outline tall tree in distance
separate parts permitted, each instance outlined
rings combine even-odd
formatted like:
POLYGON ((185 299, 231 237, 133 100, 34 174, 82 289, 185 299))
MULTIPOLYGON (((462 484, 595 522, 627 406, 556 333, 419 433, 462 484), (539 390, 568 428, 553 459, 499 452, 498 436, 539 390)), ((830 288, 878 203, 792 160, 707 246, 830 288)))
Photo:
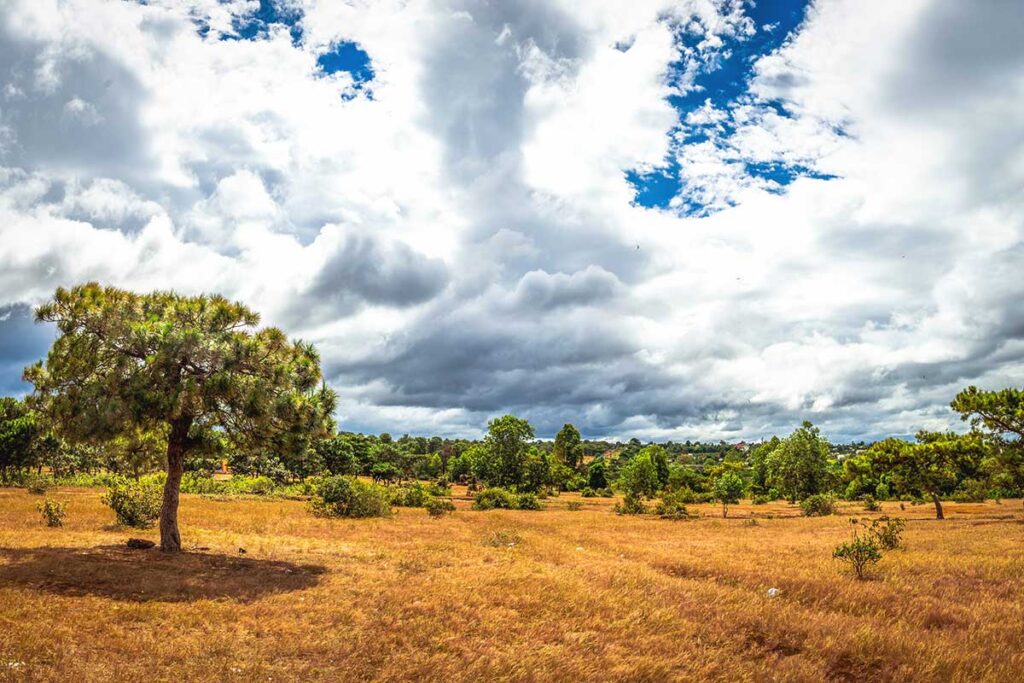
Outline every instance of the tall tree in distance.
POLYGON ((580 432, 570 423, 566 423, 555 437, 553 451, 555 456, 563 463, 572 470, 575 471, 582 465, 582 445, 580 432))
POLYGON ((58 335, 45 361, 26 368, 25 379, 36 387, 29 404, 46 415, 58 434, 73 442, 100 443, 129 435, 135 430, 166 431, 166 481, 160 517, 161 550, 172 552, 181 550, 178 517, 180 484, 186 455, 215 448, 225 441, 234 449, 269 449, 280 453, 305 451, 313 439, 331 433, 335 394, 323 384, 317 351, 309 344, 291 341, 277 328, 255 329, 259 322, 258 314, 221 296, 181 296, 169 291, 140 294, 91 283, 57 291, 52 301, 36 309, 37 320, 57 324, 58 335))
POLYGON ((819 430, 808 421, 804 421, 801 426, 779 444, 766 458, 768 485, 775 488, 784 496, 793 502, 824 491, 827 483, 829 468, 829 446, 826 440, 821 437, 819 430))
POLYGON ((488 432, 484 444, 489 461, 489 475, 484 478, 491 484, 498 486, 518 486, 524 480, 524 468, 528 444, 534 437, 534 431, 531 425, 525 420, 512 415, 506 415, 488 422, 488 432))

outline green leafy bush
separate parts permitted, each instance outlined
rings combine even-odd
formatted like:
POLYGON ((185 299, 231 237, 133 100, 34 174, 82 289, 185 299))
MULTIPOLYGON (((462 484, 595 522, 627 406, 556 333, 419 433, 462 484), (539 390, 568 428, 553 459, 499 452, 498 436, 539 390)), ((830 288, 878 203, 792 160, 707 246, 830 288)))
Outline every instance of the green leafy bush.
POLYGON ((953 495, 953 500, 962 503, 982 503, 990 497, 990 492, 988 487, 984 482, 973 479, 967 479, 962 482, 957 490, 953 495))
POLYGON ((240 495, 249 495, 266 496, 275 493, 276 485, 273 479, 268 476, 233 476, 227 483, 227 492, 231 494, 240 495))
POLYGON ((25 477, 24 482, 24 486, 29 493, 37 495, 44 495, 55 486, 55 482, 52 477, 40 474, 30 474, 25 477))
POLYGON ((532 493, 522 493, 516 496, 516 507, 520 510, 541 510, 541 505, 536 495, 532 493))
POLYGON ((425 507, 431 498, 431 495, 426 487, 417 481, 413 483, 395 488, 391 493, 391 505, 398 507, 425 507))
POLYGON ((614 492, 609 486, 604 488, 598 489, 596 491, 597 495, 601 497, 608 498, 614 497, 614 492))
POLYGON ((182 493, 206 495, 222 494, 227 493, 228 488, 226 482, 216 480, 212 477, 198 472, 185 472, 182 477, 181 488, 182 493))
POLYGON ((456 509, 455 505, 449 500, 441 498, 431 498, 425 506, 429 516, 437 518, 454 512, 456 509))
POLYGON ((641 515, 647 513, 647 509, 641 497, 630 494, 627 494, 622 501, 616 504, 613 509, 616 514, 625 515, 641 515))
POLYGON ((428 491, 432 496, 443 497, 451 496, 452 488, 450 482, 446 479, 443 478, 431 483, 428 487, 428 491))
POLYGON ((390 498, 386 489, 382 486, 365 483, 351 476, 339 475, 322 478, 309 504, 314 515, 326 517, 348 517, 355 518, 384 517, 390 515, 390 498))
POLYGON ((863 497, 863 503, 865 511, 876 512, 881 510, 881 506, 872 495, 868 494, 863 497))
POLYGON ((114 510, 118 524, 136 528, 146 528, 152 526, 159 516, 162 500, 161 486, 156 478, 146 477, 138 481, 122 480, 114 483, 103 497, 102 502, 114 510))
POLYGON ((902 540, 902 533, 906 525, 906 521, 901 518, 891 518, 884 516, 873 521, 870 528, 870 532, 874 537, 882 548, 886 550, 892 550, 900 547, 902 540))
POLYGON ((769 503, 770 501, 768 497, 764 495, 758 495, 752 498, 752 505, 764 505, 769 503))
POLYGON ((833 496, 829 494, 814 494, 801 501, 800 505, 804 516, 828 516, 835 513, 835 500, 833 496))
POLYGON ((665 493, 657 504, 655 510, 658 515, 666 519, 690 519, 692 515, 688 510, 684 501, 687 497, 683 490, 674 492, 665 493))
POLYGON ((519 506, 515 494, 505 489, 496 487, 492 487, 483 490, 475 495, 473 505, 474 509, 479 510, 502 509, 515 509, 519 506))
POLYGON ((37 508, 48 527, 61 527, 66 517, 66 503, 47 498, 45 500, 37 504, 37 508))
POLYGON ((583 488, 582 488, 580 493, 581 497, 586 498, 592 498, 597 496, 595 490, 588 486, 583 488))
POLYGON ((855 527, 851 541, 837 545, 833 552, 833 558, 846 562, 852 569, 859 580, 865 578, 868 567, 878 563, 882 558, 882 554, 876 539, 870 535, 859 535, 855 527))

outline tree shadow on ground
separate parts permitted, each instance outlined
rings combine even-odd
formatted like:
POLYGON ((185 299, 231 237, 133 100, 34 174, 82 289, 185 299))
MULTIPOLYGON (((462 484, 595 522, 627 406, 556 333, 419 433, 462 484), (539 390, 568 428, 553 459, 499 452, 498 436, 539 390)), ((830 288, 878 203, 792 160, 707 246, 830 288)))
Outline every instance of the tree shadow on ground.
POLYGON ((249 603, 268 595, 305 589, 317 585, 326 568, 315 565, 301 565, 280 561, 253 559, 206 553, 165 554, 157 550, 132 550, 122 546, 101 546, 94 548, 41 547, 37 548, 0 548, 0 585, 15 585, 65 596, 96 596, 130 602, 189 602, 205 599, 223 599, 249 603))

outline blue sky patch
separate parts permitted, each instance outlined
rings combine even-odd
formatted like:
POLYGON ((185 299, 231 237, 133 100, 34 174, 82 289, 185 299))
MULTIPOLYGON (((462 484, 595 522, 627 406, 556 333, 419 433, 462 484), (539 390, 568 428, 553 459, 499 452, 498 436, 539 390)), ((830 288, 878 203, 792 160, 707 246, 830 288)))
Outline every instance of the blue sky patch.
MULTIPOLYGON (((703 65, 694 80, 693 87, 681 94, 671 96, 667 99, 678 112, 680 124, 670 134, 673 139, 669 153, 661 167, 645 173, 627 170, 626 177, 636 190, 635 203, 645 207, 668 208, 671 201, 686 190, 679 177, 679 166, 675 156, 685 145, 709 141, 709 133, 698 127, 683 126, 686 115, 709 102, 716 110, 725 111, 746 94, 755 61, 782 46, 803 20, 809 0, 760 0, 756 3, 748 2, 745 14, 754 22, 754 35, 726 39, 723 48, 703 65)), ((818 176, 805 167, 773 163, 769 164, 746 164, 746 173, 786 186, 798 176, 818 176)), ((680 30, 676 39, 685 47, 691 47, 704 38, 680 30)), ((720 138, 726 139, 735 129, 727 118, 715 124, 720 138)), ((683 199, 679 209, 685 213, 703 214, 705 207, 683 199)), ((675 63, 669 78, 682 79, 685 63, 675 63)), ((789 116, 780 102, 766 103, 781 116, 789 116)))
POLYGON ((326 74, 331 74, 343 71, 350 73, 356 84, 361 84, 373 79, 374 73, 369 55, 354 42, 342 42, 335 45, 331 51, 320 55, 317 60, 318 67, 326 74))

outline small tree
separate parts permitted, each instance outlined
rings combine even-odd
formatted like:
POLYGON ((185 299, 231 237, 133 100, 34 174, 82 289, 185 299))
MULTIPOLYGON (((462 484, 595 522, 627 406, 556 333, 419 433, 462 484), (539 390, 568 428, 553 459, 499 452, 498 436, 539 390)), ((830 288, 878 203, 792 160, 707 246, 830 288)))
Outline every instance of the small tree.
POLYGON ((722 504, 723 518, 727 518, 728 505, 738 503, 744 489, 744 483, 741 477, 733 472, 725 472, 714 482, 713 492, 714 498, 722 504))
POLYGON ((56 324, 58 335, 45 361, 25 369, 25 379, 36 386, 30 401, 64 437, 73 442, 103 443, 138 429, 149 431, 166 430, 166 481, 160 515, 161 549, 172 552, 182 549, 177 520, 181 477, 186 457, 220 445, 222 434, 235 450, 301 452, 329 430, 336 396, 322 384, 318 355, 312 345, 290 341, 276 328, 255 329, 260 316, 244 306, 219 296, 184 297, 170 292, 139 294, 93 283, 56 291, 53 300, 36 310, 37 320, 56 324))
POLYGON ((768 485, 776 489, 793 502, 824 491, 827 483, 829 468, 829 445, 820 435, 819 430, 806 420, 801 426, 785 439, 766 457, 765 463, 768 485))
POLYGON ((852 539, 848 542, 839 544, 833 551, 833 558, 842 560, 850 565, 858 579, 864 579, 868 567, 878 563, 882 558, 882 554, 874 537, 868 534, 862 536, 857 533, 857 520, 851 520, 854 525, 852 539))
POLYGON ((572 470, 575 471, 582 463, 582 454, 581 435, 574 425, 567 422, 558 433, 555 438, 553 450, 554 456, 572 470))
POLYGON ((525 475, 524 467, 529 443, 534 437, 533 428, 527 421, 512 415, 506 415, 488 422, 488 433, 484 443, 486 456, 488 460, 487 476, 483 478, 490 484, 501 487, 517 486, 522 483, 525 475))
POLYGON ((641 452, 626 464, 620 472, 618 483, 619 487, 627 496, 639 499, 654 497, 659 489, 659 482, 657 470, 649 455, 641 452))

